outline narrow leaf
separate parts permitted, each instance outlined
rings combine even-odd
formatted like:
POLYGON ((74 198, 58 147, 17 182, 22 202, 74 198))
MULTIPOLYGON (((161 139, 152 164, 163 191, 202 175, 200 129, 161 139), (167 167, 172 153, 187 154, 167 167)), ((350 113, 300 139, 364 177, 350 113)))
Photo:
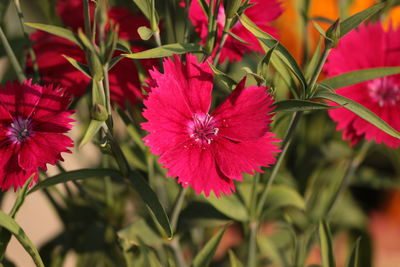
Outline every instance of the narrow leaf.
POLYGON ((287 186, 283 185, 275 185, 271 187, 271 188, 267 198, 266 203, 270 208, 278 208, 286 206, 290 206, 299 208, 300 209, 304 209, 305 207, 305 202, 302 196, 295 190, 287 186))
POLYGON ((228 31, 226 31, 226 33, 239 42, 246 45, 252 45, 252 43, 249 43, 245 41, 237 35, 232 32, 228 31))
POLYGON ((136 59, 157 58, 167 57, 171 56, 175 54, 196 53, 202 53, 202 50, 199 44, 185 44, 175 43, 173 44, 169 44, 155 48, 136 53, 128 54, 121 54, 124 56, 130 58, 136 59))
POLYGON ((225 231, 226 231, 227 227, 228 226, 225 226, 214 235, 199 252, 194 259, 191 266, 194 267, 204 267, 208 266, 212 259, 221 240, 225 231))
POLYGON ((321 249, 322 267, 334 267, 336 266, 334 256, 333 244, 332 239, 331 232, 329 226, 325 221, 321 221, 319 225, 319 236, 321 249))
POLYGON ((77 69, 88 77, 91 78, 90 73, 90 71, 87 65, 84 64, 79 62, 72 58, 68 56, 64 55, 62 55, 67 61, 77 69))
POLYGON ((28 192, 28 195, 38 190, 59 184, 77 180, 95 177, 102 177, 109 176, 120 177, 123 175, 119 171, 112 169, 80 169, 78 170, 70 171, 66 172, 53 176, 41 181, 28 192))
POLYGON ((351 253, 347 262, 346 267, 360 267, 359 262, 359 253, 361 237, 359 237, 356 241, 352 249, 351 253))
POLYGON ((139 219, 121 230, 117 232, 118 237, 121 245, 124 250, 125 251, 129 250, 132 246, 139 246, 141 242, 148 246, 154 247, 162 245, 162 240, 147 224, 144 219, 139 219))
POLYGON ((144 202, 153 213, 169 239, 173 237, 172 231, 167 214, 166 213, 157 196, 150 186, 140 175, 136 175, 132 172, 128 177, 130 183, 136 190, 141 197, 144 202))
POLYGON ((362 23, 362 22, 382 9, 385 5, 385 3, 379 3, 351 16, 340 23, 340 37, 342 37, 362 23))
POLYGON ((367 121, 386 133, 396 138, 400 138, 400 133, 394 129, 374 113, 362 105, 350 99, 340 95, 334 93, 328 92, 323 92, 319 91, 321 92, 317 92, 314 98, 321 98, 329 100, 336 103, 353 112, 363 119, 367 121))
POLYGON ((145 26, 142 26, 138 28, 138 31, 137 29, 139 35, 142 40, 148 40, 153 36, 154 32, 153 30, 145 26))
POLYGON ((29 23, 27 22, 24 24, 32 28, 47 32, 54 35, 64 38, 76 44, 81 47, 81 45, 79 41, 73 33, 72 31, 65 28, 52 25, 43 24, 39 23, 29 23))
POLYGON ((219 78, 218 80, 224 84, 228 89, 232 91, 233 89, 236 85, 237 84, 235 80, 228 75, 221 71, 217 69, 214 65, 209 63, 210 68, 211 68, 215 75, 219 78))
POLYGON ((238 221, 247 221, 248 219, 248 215, 246 207, 243 204, 236 195, 233 194, 228 196, 224 196, 220 198, 215 197, 214 195, 210 195, 209 197, 205 198, 212 206, 222 213, 230 218, 231 218, 238 221))
POLYGON ((334 109, 339 107, 335 106, 330 106, 326 104, 322 103, 305 100, 288 99, 290 100, 285 100, 279 101, 274 104, 275 107, 274 112, 279 112, 284 111, 289 112, 304 111, 319 110, 334 109))
POLYGON ((229 255, 230 267, 243 267, 243 265, 232 250, 229 250, 228 253, 229 255))
POLYGON ((86 131, 84 136, 81 141, 79 147, 82 147, 93 139, 93 138, 104 124, 104 121, 94 120, 93 118, 90 123, 86 131))
POLYGON ((263 44, 270 49, 276 45, 275 53, 295 75, 301 83, 304 90, 307 85, 305 78, 300 68, 293 57, 284 46, 279 43, 278 45, 275 43, 279 42, 267 33, 263 31, 253 22, 245 15, 243 13, 240 20, 244 27, 257 37, 258 40, 263 44))
POLYGON ((329 86, 331 89, 336 89, 356 84, 370 80, 378 78, 396 74, 400 74, 400 67, 381 67, 377 68, 372 68, 353 71, 338 75, 324 80, 319 83, 329 86))
POLYGON ((0 212, 0 226, 6 229, 13 234, 20 243, 29 254, 32 258, 37 267, 44 267, 44 265, 38 251, 37 250, 31 241, 26 235, 22 228, 8 215, 1 211, 0 212))

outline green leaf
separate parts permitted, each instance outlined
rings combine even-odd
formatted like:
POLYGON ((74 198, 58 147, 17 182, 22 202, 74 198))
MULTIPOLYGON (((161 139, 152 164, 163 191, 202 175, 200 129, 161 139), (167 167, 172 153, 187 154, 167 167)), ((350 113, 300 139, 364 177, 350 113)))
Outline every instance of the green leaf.
POLYGON ((321 56, 322 44, 322 37, 319 38, 318 44, 311 59, 307 65, 305 72, 305 77, 308 79, 310 79, 318 64, 318 62, 321 56))
POLYGON ((307 85, 305 78, 300 68, 293 57, 284 46, 280 44, 275 43, 279 42, 267 33, 263 31, 253 22, 245 15, 243 13, 240 20, 244 27, 257 37, 258 40, 264 45, 264 49, 266 52, 273 47, 276 46, 274 55, 277 55, 293 73, 298 79, 301 83, 304 90, 307 85), (265 46, 269 48, 270 49, 266 49, 265 46))
POLYGON ((64 55, 62 55, 67 61, 77 69, 88 77, 91 78, 90 73, 90 71, 87 65, 84 64, 79 62, 72 58, 68 56, 64 55))
POLYGON ((32 28, 47 32, 54 35, 64 38, 72 42, 81 47, 81 44, 72 31, 65 28, 52 25, 43 24, 39 23, 29 23, 27 22, 24 24, 32 28))
POLYGON ((225 73, 217 69, 213 64, 209 63, 208 63, 210 67, 214 73, 219 79, 218 80, 224 84, 231 92, 236 85, 237 84, 235 80, 225 73))
POLYGON ((120 177, 123 175, 119 171, 112 169, 80 169, 78 170, 70 171, 59 174, 48 178, 40 182, 30 190, 29 189, 28 195, 38 190, 59 184, 77 180, 95 177, 116 176, 120 177))
POLYGON ((325 221, 321 221, 319 225, 319 237, 321 249, 322 267, 334 267, 336 266, 334 256, 333 244, 332 239, 331 232, 329 226, 325 221))
POLYGON ((93 138, 104 124, 105 124, 104 121, 94 120, 95 119, 91 120, 89 125, 80 143, 79 147, 82 147, 93 139, 93 138))
POLYGON ((385 3, 379 3, 351 16, 340 23, 340 37, 342 37, 362 23, 362 22, 382 9, 385 5, 385 3))
POLYGON ((225 226, 214 235, 199 252, 194 259, 191 266, 194 267, 204 267, 208 266, 212 259, 221 240, 223 235, 227 228, 227 226, 225 226))
POLYGON ((142 40, 148 40, 153 36, 154 32, 153 30, 145 26, 142 26, 137 29, 139 35, 142 40))
POLYGON ((243 265, 232 250, 229 250, 228 252, 230 264, 230 267, 243 267, 243 265))
POLYGON ((339 107, 331 106, 327 105, 327 104, 306 100, 288 99, 290 100, 285 100, 279 101, 274 104, 275 107, 274 112, 281 112, 283 111, 288 112, 305 111, 318 110, 322 110, 338 108, 339 107))
POLYGON ((1 211, 0 212, 0 226, 6 229, 13 234, 20 243, 29 254, 32 258, 37 267, 44 267, 44 265, 38 251, 37 250, 31 241, 26 235, 22 228, 8 215, 1 211))
POLYGON ((359 237, 356 241, 353 247, 350 255, 347 262, 346 267, 360 267, 359 262, 359 253, 361 237, 359 237))
POLYGON ((168 238, 172 238, 173 234, 172 231, 167 214, 166 213, 157 196, 148 183, 139 175, 133 175, 136 173, 130 173, 128 177, 129 181, 136 190, 141 197, 144 202, 152 212, 163 229, 168 237, 168 238))
POLYGON ((264 78, 265 80, 267 77, 268 71, 268 67, 271 60, 272 55, 279 42, 275 42, 277 43, 270 49, 268 51, 262 60, 258 63, 257 68, 257 74, 264 78))
POLYGON ((278 266, 285 266, 284 262, 278 248, 277 248, 275 243, 269 238, 268 237, 263 235, 259 235, 258 237, 257 235, 257 243, 263 255, 265 255, 270 261, 278 266))
POLYGON ((149 21, 152 29, 153 31, 157 31, 158 29, 158 24, 159 18, 155 8, 155 0, 133 0, 133 1, 138 7, 146 17, 149 21))
POLYGON ((400 74, 400 67, 381 67, 377 68, 372 68, 353 71, 338 75, 324 80, 319 83, 325 85, 326 85, 333 89, 336 89, 356 84, 370 80, 378 78, 396 74, 400 74))
POLYGON ((246 207, 243 204, 236 195, 232 194, 233 195, 226 195, 219 198, 213 195, 208 196, 210 197, 205 198, 212 206, 225 215, 237 221, 247 221, 248 219, 248 215, 246 207))
POLYGON ((320 91, 315 94, 313 98, 321 98, 329 100, 336 103, 353 112, 357 115, 375 126, 386 133, 396 138, 400 138, 400 133, 394 129, 374 113, 362 105, 350 99, 340 95, 334 93, 328 92, 324 92, 320 91))
POLYGON ((129 225, 123 229, 117 232, 118 237, 121 245, 125 252, 133 246, 138 246, 142 243, 148 246, 153 247, 157 247, 162 245, 162 240, 147 224, 144 219, 139 219, 129 225))
POLYGON ((252 43, 249 43, 245 41, 237 35, 232 32, 228 31, 226 31, 226 33, 239 42, 246 45, 252 45, 252 43))
POLYGON ((291 188, 287 186, 283 185, 275 185, 271 187, 271 188, 267 198, 266 203, 270 208, 278 208, 287 206, 291 206, 296 207, 303 210, 305 207, 305 202, 303 198, 298 192, 291 188))
POLYGON ((258 86, 260 86, 266 82, 264 78, 259 75, 255 73, 248 67, 242 67, 241 69, 247 73, 245 74, 252 76, 256 81, 258 86))
POLYGON ((123 54, 123 56, 130 58, 137 59, 158 58, 167 57, 171 56, 175 54, 196 53, 202 53, 202 50, 199 44, 185 44, 175 43, 173 44, 169 44, 165 45, 155 48, 136 53, 128 54, 123 54))

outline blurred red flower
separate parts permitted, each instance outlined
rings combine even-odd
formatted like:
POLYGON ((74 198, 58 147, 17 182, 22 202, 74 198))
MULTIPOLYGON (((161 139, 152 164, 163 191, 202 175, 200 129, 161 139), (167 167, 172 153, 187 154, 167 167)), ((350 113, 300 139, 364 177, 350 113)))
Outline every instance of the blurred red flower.
MULTIPOLYGON (((222 50, 221 49, 220 62, 224 62, 227 58, 230 62, 239 61, 245 53, 250 51, 263 52, 263 50, 256 37, 252 34, 238 21, 235 26, 231 30, 231 32, 239 37, 246 42, 252 45, 247 45, 242 43, 230 36, 229 35, 222 50)), ((267 32, 277 38, 277 31, 271 26, 269 24, 278 18, 282 12, 279 1, 274 0, 250 0, 249 3, 255 5, 248 8, 244 13, 259 27, 264 31, 267 32)), ((196 32, 198 32, 201 38, 201 42, 205 43, 207 35, 208 20, 206 14, 200 6, 198 1, 192 1, 189 10, 189 17, 195 28, 196 32)), ((218 20, 217 23, 218 36, 220 39, 224 28, 225 20, 225 11, 222 4, 219 8, 218 20)))
MULTIPOLYGON (((37 60, 42 81, 47 84, 53 83, 66 87, 73 96, 78 97, 82 95, 86 92, 91 79, 86 76, 70 64, 62 55, 66 55, 82 63, 86 63, 85 53, 75 44, 63 38, 59 37, 41 31, 37 31, 30 36, 34 43, 33 48, 36 54, 37 60)), ((131 59, 124 58, 117 63, 109 72, 109 77, 111 96, 112 102, 117 103, 124 108, 127 101, 133 104, 142 97, 137 67, 131 59)), ((118 7, 113 7, 108 11, 109 20, 119 25, 119 37, 126 40, 140 40, 137 30, 138 27, 148 25, 147 19, 143 16, 135 14, 124 8, 118 7)), ((71 27, 74 31, 79 28, 83 28, 83 4, 82 0, 76 0, 70 1, 60 0, 58 2, 57 11, 65 25, 71 27)), ((144 70, 148 70, 157 61, 151 60, 143 60, 142 63, 144 70)), ((135 52, 142 50, 142 47, 132 46, 131 50, 135 52)), ((113 56, 118 56, 122 52, 116 52, 113 56)))
POLYGON ((73 146, 73 141, 64 134, 72 128, 70 124, 73 120, 69 117, 75 112, 66 110, 70 103, 71 97, 67 94, 65 89, 54 88, 51 86, 42 86, 30 83, 32 81, 27 81, 22 84, 16 83, 10 83, 0 89, 0 189, 7 190, 13 186, 15 190, 21 186, 34 174, 34 181, 37 181, 38 175, 38 167, 46 171, 46 164, 54 164, 58 161, 63 159, 60 152, 71 152, 68 148, 73 146))
MULTIPOLYGON (((394 30, 390 28, 385 32, 381 23, 369 23, 371 24, 361 26, 358 30, 354 30, 341 39, 337 48, 332 50, 325 66, 325 70, 328 76, 332 76, 355 70, 369 68, 391 66, 400 66, 400 29, 394 30)), ((336 90, 337 93, 358 102, 372 111, 397 130, 400 130, 400 75, 387 76, 344 88, 336 90)), ((374 140, 378 143, 383 143, 389 147, 396 148, 400 146, 400 140, 387 134, 345 108, 337 108, 329 111, 329 115, 334 121, 338 123, 337 130, 344 130, 343 138, 350 141, 352 145, 356 144, 360 139, 364 138, 369 141, 374 140)))
POLYGON ((169 169, 168 176, 178 177, 178 182, 185 187, 190 185, 199 195, 203 191, 207 197, 212 190, 218 197, 221 193, 228 194, 235 190, 233 180, 242 180, 242 172, 253 174, 257 171, 262 172, 260 166, 269 166, 275 162, 275 154, 280 151, 275 143, 281 141, 274 138, 274 134, 269 132, 270 128, 273 99, 267 92, 267 88, 255 86, 244 88, 245 80, 239 83, 234 91, 213 111, 209 113, 213 83, 213 73, 207 62, 199 64, 195 56, 188 54, 186 58, 186 64, 182 63, 179 57, 175 56, 174 60, 168 59, 164 60, 164 74, 156 70, 149 72, 153 81, 150 85, 150 90, 148 98, 144 100, 145 109, 142 114, 148 121, 142 124, 143 129, 150 133, 144 138, 145 144, 149 146, 152 153, 160 156, 159 162, 169 169))

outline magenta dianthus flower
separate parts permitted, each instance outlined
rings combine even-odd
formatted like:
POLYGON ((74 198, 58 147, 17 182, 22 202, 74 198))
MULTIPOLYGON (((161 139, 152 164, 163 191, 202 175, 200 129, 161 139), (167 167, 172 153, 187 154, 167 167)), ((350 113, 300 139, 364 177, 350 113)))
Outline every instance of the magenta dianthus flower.
POLYGON ((190 186, 198 193, 204 192, 207 197, 212 190, 217 196, 235 191, 234 180, 242 181, 242 171, 253 175, 255 170, 261 172, 261 166, 267 167, 275 162, 275 155, 280 151, 276 143, 280 141, 270 132, 270 128, 273 99, 267 92, 267 87, 252 86, 246 89, 244 79, 236 88, 215 110, 210 113, 211 96, 213 85, 213 72, 207 63, 198 63, 195 56, 188 54, 186 58, 186 64, 183 64, 178 56, 164 60, 164 74, 155 70, 150 73, 152 80, 150 85, 148 98, 144 102, 145 108, 143 114, 148 121, 142 124, 143 128, 150 133, 144 138, 146 145, 150 147, 151 152, 160 156, 159 161, 168 171, 168 176, 177 177, 179 182, 185 187, 190 186))
MULTIPOLYGON (((245 53, 253 51, 258 52, 264 52, 256 37, 247 30, 239 21, 230 31, 234 34, 238 36, 243 40, 252 45, 243 44, 229 35, 221 51, 220 62, 224 62, 227 58, 231 62, 240 61, 245 53)), ((270 23, 277 19, 283 11, 278 0, 250 0, 249 3, 254 5, 245 10, 244 14, 250 18, 259 28, 275 37, 278 35, 276 29, 271 26, 270 23)), ((208 31, 208 20, 206 15, 197 0, 191 1, 189 12, 189 17, 195 28, 196 32, 198 32, 201 38, 201 42, 205 43, 208 31)), ((221 4, 218 15, 217 28, 218 38, 221 38, 222 32, 224 28, 225 20, 225 11, 223 5, 221 4)))
MULTIPOLYGON (((341 39, 337 48, 332 50, 325 66, 325 70, 328 76, 332 76, 360 69, 380 67, 400 66, 400 28, 396 30, 390 28, 385 32, 381 23, 371 23, 369 24, 360 26, 360 28, 351 32, 341 39)), ((376 79, 340 89, 336 90, 337 93, 358 102, 372 111, 395 129, 400 131, 400 74, 376 79)), ((350 141, 351 145, 355 145, 360 140, 364 138, 369 141, 374 140, 378 143, 383 143, 389 147, 396 148, 400 146, 400 140, 387 134, 350 111, 344 108, 339 108, 328 111, 330 116, 337 124, 337 130, 344 130, 343 134, 343 138, 350 141)))
POLYGON ((64 160, 61 156, 61 152, 70 152, 67 147, 73 147, 73 141, 64 134, 71 129, 70 123, 74 120, 69 117, 75 112, 66 110, 70 103, 70 97, 65 94, 65 90, 57 88, 55 89, 51 86, 43 86, 32 84, 31 81, 26 81, 22 84, 16 83, 9 83, 4 88, 0 87, 0 189, 7 190, 13 186, 15 190, 21 186, 34 174, 34 181, 37 181, 38 175, 38 167, 46 171, 46 163, 54 164, 59 160, 64 160))

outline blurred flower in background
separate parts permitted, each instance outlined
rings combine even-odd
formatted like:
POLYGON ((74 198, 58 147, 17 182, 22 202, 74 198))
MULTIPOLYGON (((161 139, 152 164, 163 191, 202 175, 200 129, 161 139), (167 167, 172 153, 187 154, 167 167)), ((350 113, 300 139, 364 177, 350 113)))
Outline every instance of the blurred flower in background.
MULTIPOLYGON (((86 63, 85 53, 77 45, 66 39, 47 33, 41 31, 37 31, 30 35, 34 43, 33 48, 36 54, 40 74, 43 82, 48 84, 51 83, 58 84, 66 87, 73 96, 78 97, 84 94, 87 90, 91 79, 85 75, 69 63, 63 55, 70 57, 81 63, 86 63)), ((137 100, 142 98, 138 69, 133 60, 124 58, 112 67, 109 73, 109 77, 111 96, 111 101, 118 104, 123 108, 127 102, 135 104, 137 100)), ((125 40, 141 40, 137 32, 137 28, 149 24, 143 15, 134 14, 128 9, 117 7, 111 7, 108 13, 110 23, 114 23, 119 25, 119 37, 125 40)), ((84 27, 83 20, 83 4, 82 0, 75 0, 73 1, 58 1, 57 11, 64 24, 74 30, 84 27)), ((140 61, 143 69, 146 73, 157 61, 148 59, 140 61)), ((137 46, 132 46, 131 50, 136 53, 144 48, 137 46)), ((118 56, 122 52, 116 52, 113 56, 118 56)), ((32 68, 30 60, 27 67, 32 68)))

